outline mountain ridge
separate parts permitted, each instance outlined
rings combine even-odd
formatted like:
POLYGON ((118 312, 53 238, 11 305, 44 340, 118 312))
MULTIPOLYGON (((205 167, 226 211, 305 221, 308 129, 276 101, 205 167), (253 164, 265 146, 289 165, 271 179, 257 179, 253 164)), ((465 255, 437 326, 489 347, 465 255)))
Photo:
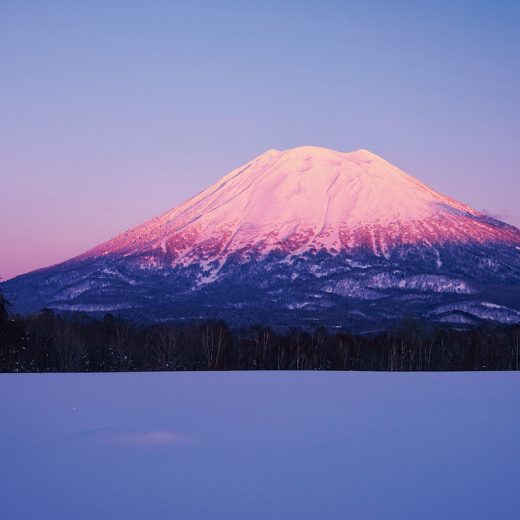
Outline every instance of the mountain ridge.
POLYGON ((141 313, 148 321, 194 317, 232 317, 237 323, 257 306, 273 305, 281 322, 316 321, 314 317, 356 328, 360 321, 390 323, 411 312, 434 321, 443 313, 469 312, 479 320, 494 315, 493 321, 520 322, 520 231, 434 190, 372 152, 362 148, 353 152, 338 152, 321 147, 305 146, 281 151, 270 149, 228 173, 208 188, 175 207, 63 263, 20 276, 3 284, 8 295, 18 293, 25 301, 19 308, 25 311, 36 311, 38 306, 48 306, 60 311, 123 312, 134 320, 141 313), (499 286, 504 287, 501 295, 490 289, 499 286), (383 301, 392 311, 384 312, 383 301))
MULTIPOLYGON (((412 188, 423 191, 428 196, 435 198, 438 203, 474 216, 484 217, 484 215, 461 203, 432 190, 412 177, 397 169, 375 154, 362 149, 350 153, 336 152, 323 148, 306 146, 283 151, 270 150, 262 154, 238 168, 232 171, 207 189, 172 209, 150 220, 143 224, 123 233, 99 246, 88 251, 98 251, 110 244, 118 250, 123 250, 129 241, 139 241, 142 245, 144 236, 150 235, 150 228, 170 223, 170 228, 164 230, 164 233, 181 233, 192 224, 214 214, 224 205, 229 204, 232 200, 221 201, 219 193, 223 191, 226 198, 235 199, 242 194, 230 193, 229 183, 240 183, 241 177, 246 176, 243 182, 248 182, 253 185, 258 181, 259 176, 256 170, 253 175, 248 175, 248 170, 256 165, 261 168, 260 176, 269 174, 273 167, 273 162, 289 159, 289 164, 285 164, 277 170, 290 170, 292 174, 299 173, 305 173, 306 169, 302 169, 301 164, 307 162, 307 170, 313 170, 312 174, 324 174, 308 164, 308 161, 322 161, 340 157, 347 158, 347 163, 352 163, 357 167, 377 161, 385 166, 386 170, 384 174, 392 173, 395 178, 396 172, 409 182, 408 191, 412 188), (216 207, 207 204, 207 200, 213 198, 218 198, 216 207), (181 220, 176 227, 171 225, 173 219, 181 220), (129 237, 126 244, 117 244, 125 237, 129 237), (196 214, 189 214, 195 210, 196 214), (139 235, 130 237, 134 233, 139 235)), ((256 212, 249 216, 242 218, 241 227, 252 226, 260 220, 264 220, 269 227, 279 222, 295 222, 294 210, 291 214, 260 215, 256 212)), ((303 190, 300 185, 302 180, 298 181, 297 186, 285 179, 279 180, 280 174, 276 174, 274 181, 270 179, 271 184, 268 189, 276 196, 276 192, 280 190, 280 183, 285 189, 280 206, 290 199, 298 196, 303 190)), ((239 204, 231 210, 231 217, 225 214, 224 223, 231 228, 233 218, 237 219, 245 211, 251 212, 252 207, 262 204, 265 208, 267 197, 264 193, 261 197, 253 198, 249 197, 246 204, 239 204)), ((419 220, 425 215, 417 214, 417 210, 426 213, 424 203, 422 208, 415 207, 415 213, 412 217, 406 214, 405 205, 411 197, 406 200, 393 201, 392 206, 399 213, 394 220, 386 214, 383 219, 385 222, 419 220)), ((364 222, 372 220, 381 220, 381 215, 377 215, 377 209, 372 201, 366 199, 361 206, 367 209, 364 215, 352 215, 350 219, 356 222, 364 222), (375 208, 376 218, 366 214, 373 212, 375 208)), ((327 187, 327 195, 342 172, 336 172, 334 181, 321 186, 312 186, 305 191, 314 197, 317 191, 327 187)), ((330 213, 330 208, 327 200, 321 200, 315 206, 318 212, 325 207, 325 213, 330 213)), ((306 222, 312 221, 314 216, 307 211, 300 219, 300 228, 306 222)), ((342 215, 335 215, 329 226, 342 225, 342 215)), ((358 190, 363 187, 363 182, 355 178, 349 178, 349 182, 358 184, 358 190)), ((297 212, 305 212, 306 208, 302 208, 303 204, 294 204, 297 212)), ((373 175, 375 171, 368 171, 362 169, 364 174, 373 175)), ((197 229, 193 229, 193 233, 198 235, 199 241, 201 238, 197 229)), ((390 190, 395 187, 386 185, 382 188, 390 190)), ((382 181, 378 179, 375 187, 382 191, 378 185, 382 181)), ((345 225, 349 224, 348 218, 343 218, 345 225)), ((349 193, 342 199, 349 199, 349 193)), ((374 186, 370 186, 370 190, 374 192, 374 186)), ((268 212, 273 212, 273 208, 268 208, 268 212)), ((379 199, 376 204, 385 202, 379 199)), ((251 192, 253 186, 247 186, 251 192)), ((160 232, 159 239, 164 239, 160 232)), ((320 228, 326 227, 324 222, 320 228)), ((215 236, 210 231, 209 235, 215 236)), ((436 213, 430 210, 430 214, 436 213)))

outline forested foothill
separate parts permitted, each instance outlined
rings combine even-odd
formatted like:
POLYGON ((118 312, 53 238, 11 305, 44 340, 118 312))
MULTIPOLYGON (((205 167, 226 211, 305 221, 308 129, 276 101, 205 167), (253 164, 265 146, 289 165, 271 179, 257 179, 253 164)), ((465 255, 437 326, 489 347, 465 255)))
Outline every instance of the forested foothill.
POLYGON ((405 320, 402 325, 391 330, 362 336, 343 333, 331 333, 323 328, 307 331, 295 329, 281 333, 259 325, 238 330, 232 329, 223 322, 166 323, 154 325, 136 325, 108 314, 101 320, 79 313, 63 317, 46 308, 34 316, 9 316, 7 302, 2 298, 0 309, 0 372, 91 372, 138 371, 254 370, 337 370, 404 371, 517 370, 520 366, 520 326, 482 327, 469 330, 458 330, 448 327, 430 327, 412 319, 405 320))

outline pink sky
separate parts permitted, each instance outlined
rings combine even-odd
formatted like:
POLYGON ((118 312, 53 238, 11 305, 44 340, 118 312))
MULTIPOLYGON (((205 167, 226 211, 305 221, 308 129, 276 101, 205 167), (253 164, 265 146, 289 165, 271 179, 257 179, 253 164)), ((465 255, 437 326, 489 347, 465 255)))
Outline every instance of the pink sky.
POLYGON ((520 8, 517 3, 485 4, 440 2, 430 6, 411 3, 303 3, 266 4, 207 3, 204 7, 178 3, 106 5, 94 1, 80 5, 25 5, 13 3, 0 9, 0 33, 2 80, 0 87, 0 277, 6 278, 64 260, 169 209, 213 183, 225 173, 270 148, 284 149, 311 144, 341 150, 370 149, 435 189, 519 226, 518 194, 520 190, 520 111, 519 32, 520 8))

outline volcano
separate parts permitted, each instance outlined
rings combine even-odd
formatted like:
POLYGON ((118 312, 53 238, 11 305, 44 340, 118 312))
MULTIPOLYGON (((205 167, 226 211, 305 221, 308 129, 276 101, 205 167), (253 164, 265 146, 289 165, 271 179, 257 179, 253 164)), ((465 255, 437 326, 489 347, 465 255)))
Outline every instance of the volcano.
POLYGON ((2 284, 2 288, 20 313, 36 312, 45 306, 62 312, 83 311, 100 315, 109 312, 142 322, 218 318, 239 326, 257 322, 278 327, 322 325, 326 327, 362 331, 379 330, 412 316, 434 323, 447 323, 468 326, 485 322, 520 323, 520 230, 477 211, 430 188, 373 153, 363 149, 348 153, 307 146, 282 151, 270 150, 234 170, 201 193, 160 216, 130 230, 66 262, 17 277, 2 284))

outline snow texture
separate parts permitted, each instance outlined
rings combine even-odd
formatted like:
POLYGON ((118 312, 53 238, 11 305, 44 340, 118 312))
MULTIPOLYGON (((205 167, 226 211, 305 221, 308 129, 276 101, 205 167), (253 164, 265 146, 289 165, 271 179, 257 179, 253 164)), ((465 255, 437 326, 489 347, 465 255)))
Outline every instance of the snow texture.
POLYGON ((0 375, 0 422, 2 518, 13 520, 40 519, 66 520, 149 519, 308 520, 321 518, 329 520, 359 519, 484 520, 517 520, 520 516, 517 488, 520 463, 520 373, 239 373, 0 375))
POLYGON ((331 252, 367 247, 376 255, 387 258, 395 248, 408 244, 419 244, 432 250, 438 269, 444 264, 434 244, 494 240, 514 240, 520 244, 520 234, 512 228, 497 226, 492 219, 451 198, 436 192, 375 154, 363 149, 348 153, 312 146, 303 146, 283 151, 270 150, 232 171, 206 190, 164 214, 145 223, 86 253, 86 257, 96 257, 108 254, 141 254, 142 268, 160 268, 160 263, 153 255, 165 255, 173 258, 173 265, 184 265, 209 259, 223 260, 233 253, 248 251, 264 255, 274 249, 297 255, 310 249, 324 249, 331 252))
POLYGON ((274 327, 299 326, 320 321, 360 332, 385 328, 399 322, 404 315, 434 316, 445 321, 458 310, 472 314, 476 320, 517 323, 520 309, 520 230, 496 220, 430 188, 377 155, 364 149, 347 153, 311 146, 305 146, 282 151, 270 150, 234 170, 202 192, 169 211, 69 261, 9 280, 0 286, 14 304, 13 312, 37 312, 45 306, 60 311, 115 312, 126 318, 140 321, 180 319, 219 318, 238 326, 261 322, 274 327), (491 308, 478 304, 485 300, 499 307, 491 308), (324 296, 323 302, 312 301, 315 294, 324 296), (356 320, 352 310, 360 311, 356 320), (427 294, 429 303, 421 299, 427 294))

